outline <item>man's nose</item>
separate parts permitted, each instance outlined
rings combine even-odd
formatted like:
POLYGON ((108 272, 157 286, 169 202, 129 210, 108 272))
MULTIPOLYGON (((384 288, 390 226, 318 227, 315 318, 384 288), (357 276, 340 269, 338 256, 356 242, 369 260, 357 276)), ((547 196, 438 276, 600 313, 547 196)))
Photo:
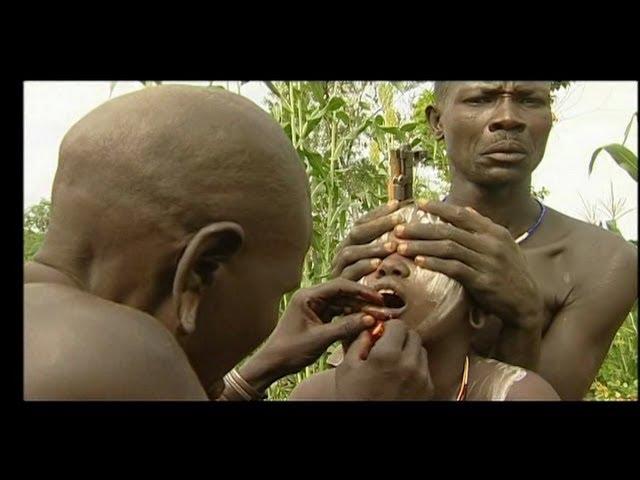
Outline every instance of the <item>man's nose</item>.
POLYGON ((499 105, 494 113, 494 117, 489 125, 489 129, 492 133, 500 130, 513 131, 520 133, 525 129, 526 125, 519 114, 518 107, 514 104, 514 100, 509 97, 500 100, 499 105))

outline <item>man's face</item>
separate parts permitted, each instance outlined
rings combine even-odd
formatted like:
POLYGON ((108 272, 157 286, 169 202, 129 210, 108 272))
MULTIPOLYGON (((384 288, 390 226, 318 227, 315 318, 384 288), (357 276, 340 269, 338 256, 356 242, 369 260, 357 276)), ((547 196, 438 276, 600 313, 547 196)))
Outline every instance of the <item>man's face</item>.
POLYGON ((510 81, 488 82, 449 82, 447 96, 442 99, 438 108, 441 114, 435 128, 444 134, 447 156, 455 172, 475 183, 490 186, 510 183, 526 179, 542 160, 552 123, 549 82, 516 82, 510 81))
MULTIPOLYGON (((414 263, 413 259, 394 253, 385 258, 375 271, 361 279, 362 283, 384 294, 386 311, 395 318, 401 319, 420 334, 424 343, 438 339, 457 328, 462 328, 466 319, 468 305, 464 290, 459 283, 444 275, 418 266, 414 263)), ((403 207, 399 212, 408 223, 414 222, 431 223, 436 220, 413 206, 403 207)), ((375 242, 401 241, 391 234, 385 234, 375 242)))

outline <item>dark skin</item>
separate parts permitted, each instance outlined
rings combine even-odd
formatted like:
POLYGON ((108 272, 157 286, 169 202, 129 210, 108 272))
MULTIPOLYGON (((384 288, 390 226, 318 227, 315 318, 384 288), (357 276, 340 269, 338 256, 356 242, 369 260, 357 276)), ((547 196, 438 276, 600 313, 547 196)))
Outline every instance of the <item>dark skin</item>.
MULTIPOLYGON (((356 341, 347 346, 343 362, 335 369, 315 375, 298 386, 291 395, 291 400, 334 400, 338 398, 353 400, 455 400, 459 392, 465 357, 469 354, 472 328, 468 321, 468 300, 462 289, 453 290, 444 299, 434 292, 426 293, 431 279, 409 258, 394 253, 384 258, 375 271, 363 278, 365 284, 375 289, 392 288, 406 303, 397 314, 398 319, 385 322, 385 332, 371 349, 369 332, 362 333, 356 341), (406 371, 389 371, 385 366, 388 361, 406 366, 406 371), (362 396, 362 383, 377 387, 368 389, 366 396, 362 396), (389 382, 392 374, 398 376, 402 381, 389 382), (359 353, 363 350, 370 350, 364 360, 359 353)), ((523 378, 509 387, 505 400, 557 400, 558 396, 546 382, 533 372, 527 372, 523 378)), ((473 359, 469 372, 469 383, 495 382, 496 365, 479 362, 473 359)), ((486 391, 471 389, 468 400, 486 400, 486 391)), ((367 311, 386 311, 386 307, 369 307, 367 311)))
POLYGON ((311 233, 308 182, 299 158, 278 124, 259 108, 241 96, 194 87, 162 86, 119 97, 97 108, 71 128, 63 141, 53 190, 51 223, 41 250, 24 268, 25 399, 39 400, 214 400, 223 391, 222 376, 267 340, 239 371, 257 390, 313 362, 332 342, 351 339, 373 324, 375 318, 362 312, 364 306, 382 303, 378 292, 341 278, 297 293, 275 331, 279 301, 284 293, 298 287, 311 233), (331 318, 347 308, 353 313, 332 324, 331 318))
POLYGON ((392 253, 365 244, 392 228, 399 239, 394 250, 421 265, 446 274, 460 281, 483 313, 484 327, 473 339, 476 350, 505 362, 534 370, 552 385, 562 399, 575 400, 583 398, 601 366, 614 336, 637 297, 637 249, 616 235, 549 209, 538 231, 518 245, 513 241, 534 223, 540 212, 539 207, 530 194, 531 174, 541 161, 551 125, 549 83, 542 82, 451 82, 446 97, 427 109, 429 121, 437 137, 446 143, 452 174, 452 186, 446 202, 419 203, 424 210, 438 215, 451 225, 401 225, 392 215, 398 204, 385 205, 357 223, 334 261, 334 275, 357 279, 372 270, 372 259, 392 253))

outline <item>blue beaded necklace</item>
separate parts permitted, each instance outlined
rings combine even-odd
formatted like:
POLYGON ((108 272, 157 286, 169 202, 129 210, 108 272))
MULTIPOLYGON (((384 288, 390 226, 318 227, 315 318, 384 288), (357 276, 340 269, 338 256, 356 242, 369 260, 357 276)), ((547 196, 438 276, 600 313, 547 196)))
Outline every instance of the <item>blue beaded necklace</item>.
MULTIPOLYGON (((533 199, 539 204, 541 210, 539 215, 537 219, 533 225, 525 232, 521 235, 515 239, 515 243, 519 244, 528 238, 538 229, 541 224, 544 217, 547 211, 547 207, 540 201, 536 198, 533 199)), ((448 196, 444 196, 443 202, 445 202, 448 196)))

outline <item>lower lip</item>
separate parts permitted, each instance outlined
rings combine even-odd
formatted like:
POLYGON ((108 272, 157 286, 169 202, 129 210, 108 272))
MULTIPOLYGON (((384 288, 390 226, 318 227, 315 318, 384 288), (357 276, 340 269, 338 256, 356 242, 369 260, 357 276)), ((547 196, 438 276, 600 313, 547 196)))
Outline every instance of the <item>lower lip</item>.
POLYGON ((399 308, 381 307, 375 307, 375 310, 384 314, 387 318, 388 319, 394 318, 398 318, 406 309, 406 305, 404 306, 399 308))
POLYGON ((521 152, 495 152, 489 153, 483 155, 493 160, 501 162, 518 162, 524 159, 527 155, 521 152))

